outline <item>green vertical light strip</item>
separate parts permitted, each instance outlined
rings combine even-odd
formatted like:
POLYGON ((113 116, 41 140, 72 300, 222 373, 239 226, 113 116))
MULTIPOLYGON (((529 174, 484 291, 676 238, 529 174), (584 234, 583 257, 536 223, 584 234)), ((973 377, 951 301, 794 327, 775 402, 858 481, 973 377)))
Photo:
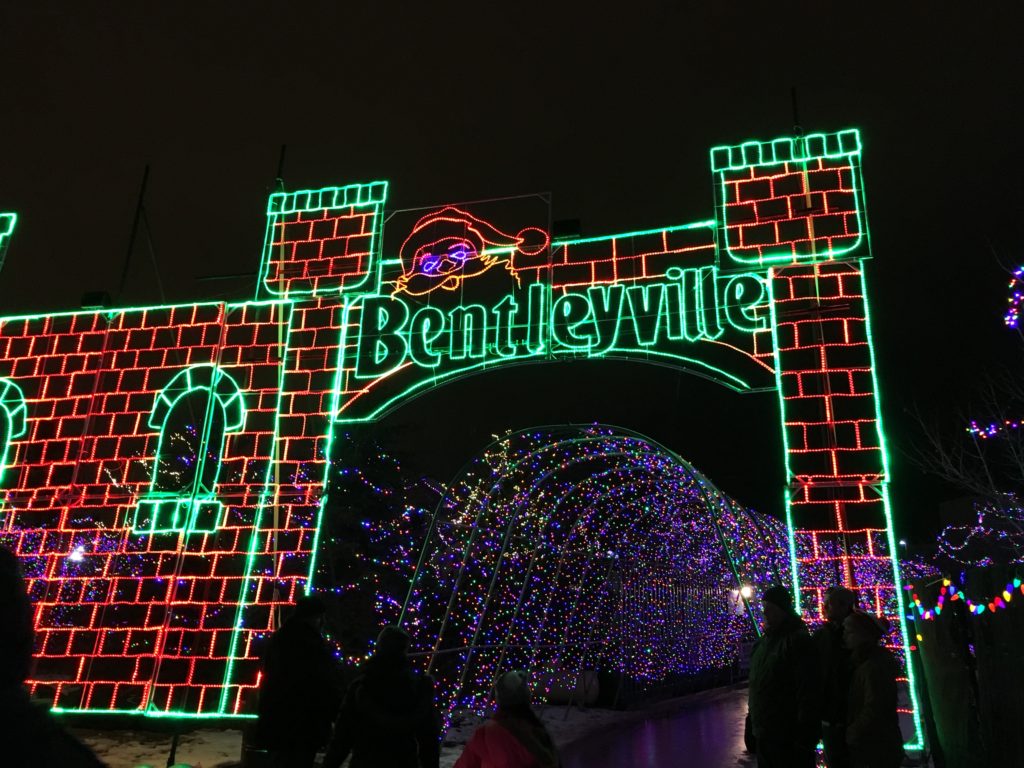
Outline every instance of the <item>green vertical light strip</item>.
POLYGON ((889 491, 890 475, 887 442, 883 426, 870 313, 864 265, 862 260, 860 267, 861 294, 863 298, 865 319, 865 328, 869 353, 871 375, 874 392, 875 415, 883 466, 882 499, 886 522, 886 530, 896 598, 900 630, 906 662, 909 692, 915 731, 915 740, 906 744, 907 749, 919 750, 924 748, 923 732, 920 717, 920 709, 915 678, 910 655, 910 649, 906 618, 907 614, 899 565, 889 491))
POLYGON ((0 270, 2 270, 4 263, 7 247, 17 221, 17 215, 14 213, 0 213, 0 270))
POLYGON ((278 392, 270 459, 267 463, 263 488, 255 514, 242 585, 237 606, 218 709, 218 713, 225 714, 228 704, 228 698, 237 650, 238 637, 242 626, 244 609, 247 605, 247 593, 251 582, 253 563, 256 556, 263 518, 271 483, 275 461, 279 447, 281 414, 284 395, 284 378, 288 355, 294 310, 294 303, 289 301, 276 302, 282 312, 288 310, 288 331, 282 351, 278 375, 278 392))
POLYGON ((775 388, 778 400, 780 425, 787 485, 784 489, 784 506, 787 526, 792 585, 797 614, 802 616, 802 604, 794 528, 789 487, 793 477, 789 462, 789 445, 786 427, 786 413, 784 399, 782 393, 780 352, 777 329, 778 328, 774 290, 775 267, 768 269, 767 283, 768 289, 776 387, 775 388))

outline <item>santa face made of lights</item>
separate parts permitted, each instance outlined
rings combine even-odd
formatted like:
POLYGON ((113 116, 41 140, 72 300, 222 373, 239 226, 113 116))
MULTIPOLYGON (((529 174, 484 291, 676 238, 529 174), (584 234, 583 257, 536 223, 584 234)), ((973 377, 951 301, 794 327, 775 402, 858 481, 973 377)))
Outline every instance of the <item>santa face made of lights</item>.
POLYGON ((422 297, 435 291, 458 291, 465 281, 500 266, 516 277, 515 257, 535 257, 544 252, 548 245, 548 234, 537 227, 525 227, 515 235, 510 235, 465 210, 453 207, 446 207, 421 217, 415 224, 398 251, 404 272, 396 280, 394 292, 422 297))

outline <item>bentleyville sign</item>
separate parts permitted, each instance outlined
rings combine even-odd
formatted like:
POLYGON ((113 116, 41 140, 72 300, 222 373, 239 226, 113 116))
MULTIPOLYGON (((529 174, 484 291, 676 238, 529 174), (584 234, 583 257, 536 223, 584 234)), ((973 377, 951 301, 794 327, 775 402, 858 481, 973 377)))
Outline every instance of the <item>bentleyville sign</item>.
POLYGON ((553 295, 551 286, 539 282, 509 294, 489 306, 481 304, 458 305, 446 310, 434 305, 415 306, 399 295, 366 297, 360 303, 356 375, 370 379, 384 374, 409 361, 421 367, 434 367, 444 362, 582 352, 593 356, 658 347, 669 348, 689 342, 718 339, 729 328, 750 332, 768 327, 766 314, 756 311, 765 304, 766 290, 763 279, 753 273, 723 276, 713 267, 667 270, 665 281, 634 285, 597 285, 553 295))
POLYGON ((348 291, 344 321, 344 357, 337 415, 343 422, 370 419, 443 379, 506 363, 549 359, 623 357, 682 366, 741 391, 772 386, 768 274, 720 270, 717 264, 713 221, 609 237, 549 241, 546 231, 530 225, 511 235, 463 208, 447 207, 421 216, 406 232, 394 258, 379 261, 375 284, 363 293, 348 291), (758 333, 765 337, 759 345, 753 341, 758 333))

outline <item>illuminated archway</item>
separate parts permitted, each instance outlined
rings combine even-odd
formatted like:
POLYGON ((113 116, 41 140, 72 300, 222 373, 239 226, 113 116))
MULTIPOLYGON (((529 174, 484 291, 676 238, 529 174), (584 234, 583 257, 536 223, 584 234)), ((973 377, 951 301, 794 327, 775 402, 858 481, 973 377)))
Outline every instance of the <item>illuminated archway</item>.
POLYGON ((596 425, 529 429, 498 439, 460 473, 437 509, 401 619, 436 680, 446 708, 484 710, 497 674, 512 668, 528 668, 544 689, 557 682, 573 684, 584 670, 607 670, 644 689, 735 664, 740 637, 756 633, 759 619, 745 589, 787 578, 786 527, 778 520, 752 512, 722 493, 688 462, 652 440, 624 429, 596 425))

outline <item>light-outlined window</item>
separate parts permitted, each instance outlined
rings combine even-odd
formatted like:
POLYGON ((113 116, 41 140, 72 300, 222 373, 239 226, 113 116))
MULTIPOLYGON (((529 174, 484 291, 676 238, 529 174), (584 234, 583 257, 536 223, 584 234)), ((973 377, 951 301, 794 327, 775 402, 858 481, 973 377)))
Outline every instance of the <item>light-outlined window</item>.
POLYGON ((135 533, 144 534, 167 532, 214 532, 221 523, 222 505, 214 496, 224 451, 226 435, 241 429, 244 425, 245 411, 242 393, 235 381, 218 366, 202 363, 180 371, 157 396, 149 420, 149 426, 160 431, 150 488, 139 500, 135 510, 133 529, 135 533))
MULTIPOLYGON (((27 408, 23 392, 18 385, 8 378, 0 378, 0 490, 4 487, 5 476, 7 468, 13 463, 13 453, 12 444, 14 440, 24 435, 27 431, 27 408)), ((0 507, 4 500, 0 497, 0 507)))

